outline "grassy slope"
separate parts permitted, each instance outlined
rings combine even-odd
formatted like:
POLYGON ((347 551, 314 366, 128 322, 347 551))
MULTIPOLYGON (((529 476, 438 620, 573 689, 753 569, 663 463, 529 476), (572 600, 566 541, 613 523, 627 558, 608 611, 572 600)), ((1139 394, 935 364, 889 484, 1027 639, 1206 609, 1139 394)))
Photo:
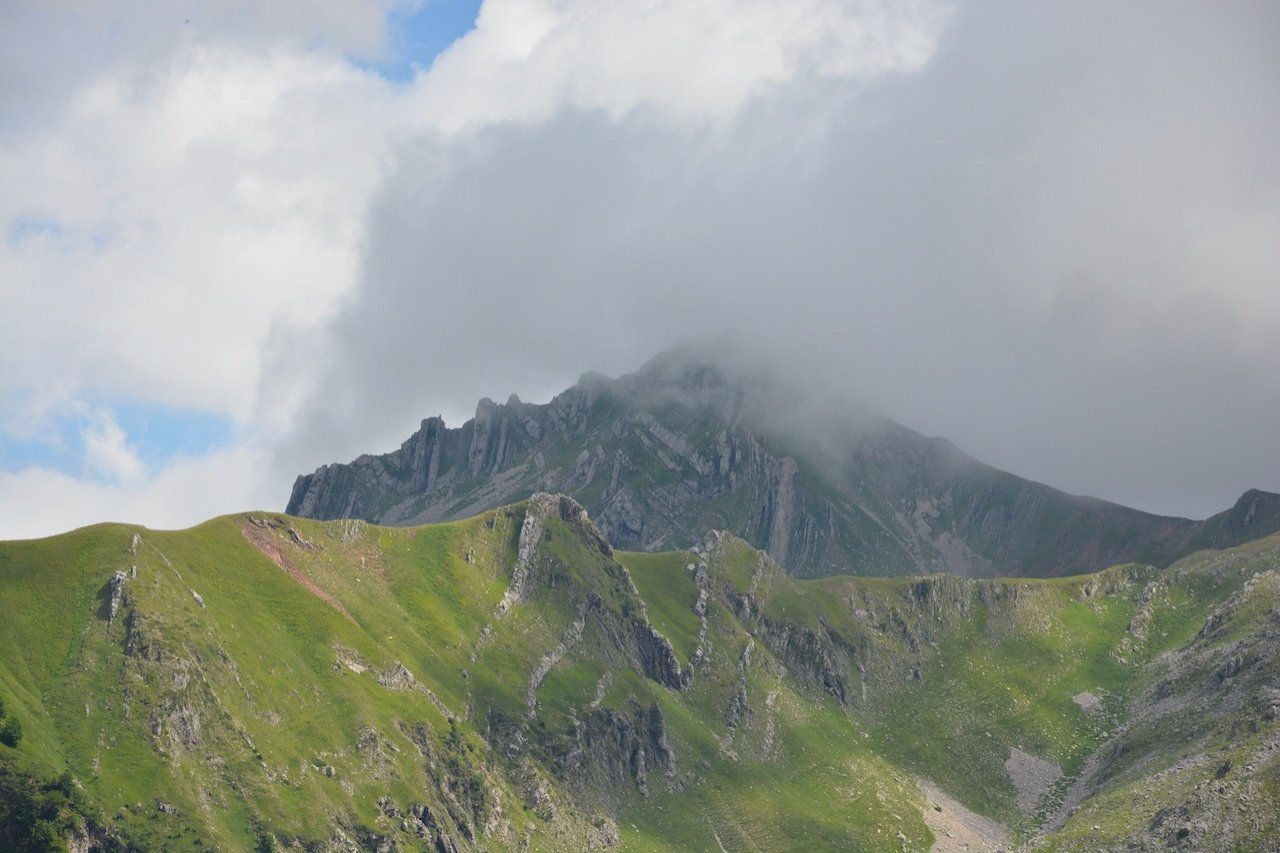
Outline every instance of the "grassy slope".
POLYGON ((28 714, 25 752, 48 771, 69 767, 105 808, 142 837, 174 847, 205 840, 237 847, 264 825, 288 837, 327 838, 332 814, 367 824, 375 820, 375 792, 408 794, 427 785, 426 769, 408 758, 418 751, 393 722, 447 730, 442 711, 417 693, 380 689, 375 674, 400 661, 435 691, 446 708, 461 709, 460 670, 467 640, 478 632, 479 607, 494 604, 501 592, 494 553, 462 573, 459 556, 476 536, 477 523, 404 531, 368 529, 368 537, 348 544, 326 536, 319 525, 297 524, 328 547, 314 555, 297 548, 287 555, 345 611, 328 604, 266 558, 241 532, 243 518, 222 518, 185 532, 143 532, 137 554, 132 553, 133 528, 101 526, 50 541, 18 544, 3 554, 6 618, 0 636, 4 688, 28 714), (126 582, 125 601, 114 623, 103 619, 104 588, 113 571, 135 565, 138 577, 126 582), (394 750, 375 744, 376 757, 360 754, 359 733, 373 728, 394 750), (131 627, 140 652, 122 656, 131 627), (176 816, 153 809, 157 797, 176 807, 176 816), (336 647, 343 653, 361 672, 337 664, 336 647), (370 783, 379 774, 395 784, 370 783))
POLYGON ((1111 758, 1094 786, 1096 790, 1043 845, 1052 850, 1089 851, 1104 845, 1155 850, 1172 848, 1255 850, 1280 849, 1280 736, 1276 723, 1280 705, 1280 559, 1280 538, 1275 536, 1223 552, 1205 552, 1178 562, 1164 574, 1156 596, 1165 606, 1155 610, 1144 655, 1153 662, 1140 671, 1128 692, 1137 695, 1136 710, 1105 746, 1111 758), (1202 603, 1207 600, 1224 602, 1206 614, 1202 603))
MULTIPOLYGON (((418 840, 399 828, 411 803, 424 803, 454 837, 488 845, 560 849, 602 841, 615 818, 625 849, 903 849, 927 849, 932 842, 913 775, 928 776, 973 810, 1026 829, 1036 821, 1019 812, 1004 762, 1012 747, 1055 762, 1071 776, 1113 733, 1128 702, 1152 686, 1151 660, 1191 642, 1211 611, 1240 592, 1250 573, 1276 567, 1277 542, 1271 539, 1228 567, 1192 557, 1160 576, 1140 567, 1118 567, 1098 576, 1044 582, 835 579, 807 582, 788 579, 744 544, 729 539, 709 554, 708 654, 687 690, 675 691, 647 678, 615 639, 629 618, 646 620, 668 638, 681 668, 694 657, 700 627, 691 553, 602 555, 559 518, 548 522, 537 581, 528 598, 499 620, 494 611, 510 579, 524 507, 517 505, 462 522, 407 529, 260 515, 223 517, 187 531, 163 532, 107 524, 44 540, 0 544, 0 694, 26 731, 17 751, 0 744, 0 759, 51 776, 68 768, 125 841, 173 850, 385 837, 411 848, 418 840), (659 712, 674 761, 669 771, 658 767, 650 748, 647 798, 626 767, 591 787, 559 764, 597 697, 620 718, 644 721, 659 712), (594 593, 603 608, 538 686, 536 715, 526 717, 529 673, 564 638, 580 604, 594 593), (829 649, 847 689, 844 705, 806 673, 794 649, 829 649), (107 620, 113 572, 134 568, 113 621, 107 620), (1108 716, 1088 716, 1071 698, 1085 690, 1104 698, 1108 716), (534 790, 539 784, 557 813, 551 821, 534 790), (732 723, 728 711, 740 691, 746 708, 732 723), (513 733, 529 745, 517 754, 505 746, 513 733), (1144 636, 1132 631, 1145 606, 1144 636)), ((1151 766, 1123 769, 1101 789, 1062 830, 1063 843, 1108 820, 1119 837, 1144 817, 1122 808, 1151 766)), ((1252 635, 1270 618, 1264 583, 1228 619, 1223 630, 1252 635)), ((1158 722, 1132 727, 1133 748, 1151 751, 1162 730, 1158 722)), ((1275 771, 1262 768, 1254 796, 1275 792, 1275 771)), ((1155 748, 1159 767, 1177 757, 1155 748)))

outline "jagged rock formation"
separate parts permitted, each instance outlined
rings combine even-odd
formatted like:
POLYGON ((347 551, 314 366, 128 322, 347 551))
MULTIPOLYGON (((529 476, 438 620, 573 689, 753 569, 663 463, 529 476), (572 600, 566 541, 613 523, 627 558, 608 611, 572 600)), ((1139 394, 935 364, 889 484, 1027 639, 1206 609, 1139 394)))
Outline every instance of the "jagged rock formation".
POLYGON ((586 508, 609 540, 622 549, 650 551, 692 546, 710 529, 726 529, 766 551, 797 577, 841 574, 894 575, 945 572, 967 576, 1058 576, 1094 571, 1127 559, 1163 565, 1200 547, 1227 547, 1280 530, 1280 495, 1250 491, 1232 509, 1203 522, 1153 515, 1095 499, 1073 496, 983 465, 941 438, 926 438, 883 417, 835 412, 790 425, 777 413, 791 404, 758 383, 730 377, 707 363, 672 353, 619 380, 591 373, 546 405, 481 400, 474 419, 454 430, 432 417, 395 452, 322 467, 297 479, 286 512, 316 519, 358 518, 382 524, 407 525, 462 518, 542 490, 570 494, 586 508))

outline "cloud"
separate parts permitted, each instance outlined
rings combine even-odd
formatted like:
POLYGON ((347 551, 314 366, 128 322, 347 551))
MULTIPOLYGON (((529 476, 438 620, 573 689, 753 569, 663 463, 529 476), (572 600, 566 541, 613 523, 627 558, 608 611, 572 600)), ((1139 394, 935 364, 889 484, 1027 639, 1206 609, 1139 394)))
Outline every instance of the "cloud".
POLYGON ((0 518, 78 522, 127 509, 149 523, 185 523, 242 505, 282 505, 296 472, 397 444, 426 414, 463 418, 479 396, 545 399, 588 368, 622 373, 673 343, 726 336, 834 396, 860 397, 915 428, 947 435, 982 459, 1066 488, 1190 515, 1216 510, 1249 485, 1280 489, 1280 459, 1271 436, 1280 417, 1280 248, 1280 171, 1269 144, 1280 132, 1277 10, 1270 4, 1025 4, 824 2, 599 3, 588 0, 489 0, 471 30, 411 80, 391 82, 372 70, 397 41, 386 27, 407 4, 372 2, 245 7, 239 3, 140 5, 7 4, 0 33, 0 395, 9 432, 32 401, 150 402, 207 412, 236 425, 238 446, 156 465, 139 435, 97 427, 95 456, 77 462, 110 484, 35 467, 0 474, 0 518), (204 499, 196 481, 216 477, 218 501, 204 499))
POLYGON ((389 123, 384 114, 387 84, 338 60, 275 51, 257 54, 228 47, 199 47, 179 52, 145 78, 124 71, 105 74, 78 92, 55 124, 0 150, 0 175, 8 191, 0 205, 0 220, 10 225, 9 239, 0 244, 1 296, 5 303, 0 350, 0 390, 55 383, 231 413, 242 422, 253 415, 261 349, 275 324, 309 325, 326 316, 353 281, 363 229, 361 204, 379 183, 383 133, 366 134, 389 123))
POLYGON ((240 3, 170 4, 159 10, 137 4, 7 4, 0 32, 0 184, 0 401, 7 451, 0 511, 11 535, 136 512, 133 518, 157 524, 188 523, 257 498, 263 450, 255 436, 289 420, 288 394, 275 401, 257 397, 263 359, 279 329, 304 334, 330 315, 356 278, 364 204, 381 180, 381 159, 397 117, 392 84, 348 60, 347 53, 376 56, 385 48, 386 3, 374 2, 246 8, 240 3), (202 458, 177 457, 141 441, 181 442, 182 430, 168 417, 164 436, 126 435, 111 409, 190 410, 196 434, 213 435, 207 424, 230 420, 241 439, 237 450, 208 445, 202 458), (189 474, 200 470, 220 483, 211 492, 189 474), (258 468, 219 464, 253 457, 258 468), (224 498, 236 491, 230 472, 242 480, 237 501, 224 498))
MULTIPOLYGON (((477 26, 411 86, 396 86, 331 50, 376 50, 385 4, 354 5, 347 14, 262 12, 246 23, 217 3, 195 12, 173 9, 153 20, 120 5, 96 24, 118 30, 120 36, 81 60, 62 109, 31 127, 10 111, 3 126, 24 130, 0 149, 0 177, 7 189, 0 211, 9 238, 0 244, 0 295, 7 307, 0 325, 0 393, 52 384, 229 413, 239 422, 287 426, 298 398, 317 384, 314 375, 256 394, 264 355, 286 337, 296 349, 356 286, 369 200, 382 183, 390 152, 465 125, 519 121, 575 106, 621 114, 647 104, 681 117, 694 110, 726 115, 760 87, 809 70, 822 75, 881 73, 922 63, 939 16, 922 8, 891 17, 869 3, 851 10, 757 2, 738 15, 721 8, 690 9, 500 2, 485 5, 477 26), (626 46, 642 61, 618 63, 617 54, 626 46), (529 42, 523 63, 511 40, 529 42)), ((27 36, 48 31, 70 41, 87 38, 82 21, 57 6, 18 8, 27 36)), ((445 160, 475 143, 460 139, 437 149, 445 160)), ((44 61, 29 57, 28 74, 44 61)))
MULTIPOLYGON (((949 436, 982 459, 1062 487, 1169 512, 1203 515, 1224 507, 1247 486, 1280 488, 1280 459, 1269 436, 1280 419, 1279 250, 1272 239, 1280 208, 1280 178, 1267 143, 1280 129, 1275 11, 1267 6, 1034 5, 996 9, 978 4, 959 7, 928 62, 905 73, 841 78, 807 69, 757 85, 743 101, 722 90, 733 116, 710 123, 677 120, 699 110, 697 92, 647 99, 624 92, 601 104, 563 81, 553 110, 490 126, 461 140, 427 135, 397 148, 394 168, 371 208, 359 284, 333 323, 325 349, 331 382, 307 409, 289 449, 299 468, 395 445, 423 415, 445 410, 456 421, 479 394, 541 398, 586 368, 623 372, 669 344, 721 334, 743 341, 828 394, 860 397, 915 428, 949 436)), ((509 53, 532 73, 545 67, 529 58, 554 41, 557 24, 522 27, 537 34, 509 53)), ((438 66, 469 56, 465 38, 438 66)))
POLYGON ((55 118, 66 100, 99 74, 163 67, 175 53, 206 44, 238 45, 247 50, 282 48, 294 53, 316 53, 337 58, 347 53, 375 59, 384 57, 390 47, 386 29, 388 13, 416 5, 412 0, 351 0, 341 3, 307 0, 284 3, 246 3, 235 0, 178 1, 160 4, 131 0, 87 4, 62 0, 12 0, 3 7, 4 26, 0 28, 0 91, 4 92, 2 137, 55 118))
POLYGON ((947 14, 947 6, 929 2, 888 3, 871 0, 843 3, 826 0, 761 0, 663 4, 566 0, 490 0, 482 8, 474 29, 442 54, 411 95, 410 102, 444 132, 473 129, 498 122, 546 120, 565 108, 586 111, 600 110, 615 120, 641 108, 673 121, 729 118, 762 89, 801 77, 866 79, 918 69, 929 59, 947 14))
POLYGON ((92 413, 88 423, 80 430, 85 449, 84 454, 86 462, 91 471, 102 476, 107 480, 126 484, 145 474, 145 467, 111 412, 106 409, 100 409, 92 413))
POLYGON ((0 470, 0 539, 35 538, 105 521, 142 523, 155 528, 182 528, 217 515, 257 508, 271 510, 277 507, 278 484, 265 479, 268 461, 260 451, 247 448, 235 448, 172 461, 159 471, 136 476, 126 482, 106 482, 43 468, 28 468, 13 472, 0 470))

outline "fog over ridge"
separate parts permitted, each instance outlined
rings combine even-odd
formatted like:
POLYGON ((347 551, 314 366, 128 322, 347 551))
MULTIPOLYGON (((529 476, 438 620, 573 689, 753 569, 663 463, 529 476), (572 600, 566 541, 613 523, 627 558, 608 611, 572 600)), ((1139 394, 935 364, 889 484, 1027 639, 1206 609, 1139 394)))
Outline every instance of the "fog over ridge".
POLYGON ((1278 250, 1262 237, 1280 213, 1280 180, 1264 142, 1280 124, 1265 72, 1280 70, 1263 43, 1277 17, 1261 4, 1222 15, 1194 6, 1116 8, 1078 5, 1027 8, 961 7, 923 70, 872 83, 798 79, 748 102, 729 127, 673 125, 642 109, 619 118, 569 109, 542 123, 495 125, 464 146, 425 138, 405 146, 373 207, 359 290, 330 329, 335 376, 301 420, 296 470, 308 470, 321 445, 340 450, 334 460, 396 444, 423 415, 445 412, 457 424, 482 396, 545 399, 588 369, 619 376, 677 343, 719 338, 733 341, 819 394, 861 401, 916 430, 947 437, 983 461, 1055 486, 1165 513, 1202 517, 1229 505, 1245 487, 1280 488, 1280 459, 1271 437, 1280 418, 1280 313, 1274 309, 1278 250))

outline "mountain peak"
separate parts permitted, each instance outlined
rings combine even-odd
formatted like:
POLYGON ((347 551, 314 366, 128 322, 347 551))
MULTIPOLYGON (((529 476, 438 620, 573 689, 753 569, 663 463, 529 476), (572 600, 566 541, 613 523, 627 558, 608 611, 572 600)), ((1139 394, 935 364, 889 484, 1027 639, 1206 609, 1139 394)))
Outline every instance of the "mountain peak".
POLYGON ((1078 498, 981 464, 944 439, 930 439, 882 417, 780 379, 768 366, 732 362, 729 351, 702 345, 671 349, 617 380, 592 372, 546 405, 480 400, 475 418, 455 430, 431 420, 396 452, 323 468, 298 478, 287 512, 319 518, 355 517, 386 524, 411 524, 460 518, 540 492, 561 492, 580 502, 607 537, 623 549, 648 551, 693 546, 711 529, 726 529, 769 553, 790 572, 798 575, 865 574, 1059 575, 1086 572, 1127 560, 1165 564, 1196 547, 1224 547, 1280 529, 1280 496, 1251 490, 1230 510, 1204 522, 1156 516, 1097 500, 1078 498))

